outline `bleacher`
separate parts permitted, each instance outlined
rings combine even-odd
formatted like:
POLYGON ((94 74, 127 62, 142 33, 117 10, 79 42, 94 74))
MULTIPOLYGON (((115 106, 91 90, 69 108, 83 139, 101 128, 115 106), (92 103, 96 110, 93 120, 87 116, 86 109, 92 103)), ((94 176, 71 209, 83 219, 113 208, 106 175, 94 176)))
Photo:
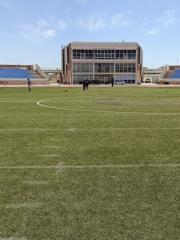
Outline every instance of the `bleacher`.
POLYGON ((170 77, 170 79, 180 79, 180 69, 177 69, 177 71, 176 69, 170 77))
POLYGON ((32 79, 36 79, 36 75, 35 77, 30 71, 26 69, 14 68, 0 68, 0 79, 26 79, 28 78, 32 79))

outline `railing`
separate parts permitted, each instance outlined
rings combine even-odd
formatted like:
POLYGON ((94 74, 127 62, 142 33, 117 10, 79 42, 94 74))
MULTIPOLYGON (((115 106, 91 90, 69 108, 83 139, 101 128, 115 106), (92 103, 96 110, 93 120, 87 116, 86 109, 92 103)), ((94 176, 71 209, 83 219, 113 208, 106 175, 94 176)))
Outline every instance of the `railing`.
POLYGON ((168 65, 166 65, 163 70, 159 78, 159 81, 163 81, 162 80, 165 74, 168 69, 168 65))
POLYGON ((61 69, 59 68, 40 68, 43 70, 51 70, 55 71, 56 70, 61 71, 61 69))
POLYGON ((33 66, 34 70, 38 71, 37 72, 42 78, 47 79, 48 79, 48 77, 38 65, 37 64, 33 66))

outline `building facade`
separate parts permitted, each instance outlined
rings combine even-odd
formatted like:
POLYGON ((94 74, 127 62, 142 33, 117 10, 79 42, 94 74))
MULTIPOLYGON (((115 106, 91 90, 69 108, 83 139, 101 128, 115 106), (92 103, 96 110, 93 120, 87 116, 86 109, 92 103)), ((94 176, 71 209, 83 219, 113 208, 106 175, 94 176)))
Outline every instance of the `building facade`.
POLYGON ((66 46, 62 46, 61 58, 62 68, 62 77, 64 82, 71 84, 77 84, 81 83, 84 78, 88 79, 90 83, 97 84, 107 84, 111 83, 111 79, 123 81, 127 84, 136 84, 141 83, 142 79, 142 72, 143 52, 141 47, 136 43, 132 42, 73 42, 66 46))
POLYGON ((146 68, 144 67, 142 71, 143 71, 143 77, 142 81, 145 83, 158 83, 161 75, 163 71, 164 67, 160 67, 156 69, 147 68, 146 66, 146 68))

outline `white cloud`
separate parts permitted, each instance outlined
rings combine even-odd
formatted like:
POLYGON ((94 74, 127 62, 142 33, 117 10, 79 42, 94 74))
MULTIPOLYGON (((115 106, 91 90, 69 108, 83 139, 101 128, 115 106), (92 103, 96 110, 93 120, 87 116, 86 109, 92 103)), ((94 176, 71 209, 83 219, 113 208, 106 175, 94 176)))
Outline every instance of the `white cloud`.
POLYGON ((75 1, 81 4, 86 4, 87 2, 87 0, 77 0, 75 1))
POLYGON ((51 38, 55 37, 57 31, 60 30, 62 30, 61 31, 66 29, 67 25, 65 21, 66 20, 60 19, 62 20, 56 20, 52 18, 51 18, 50 22, 45 21, 47 20, 42 19, 38 20, 36 24, 35 25, 23 24, 17 27, 20 31, 20 35, 24 38, 30 41, 30 42, 35 43, 39 42, 44 38, 51 38))
POLYGON ((64 30, 66 29, 67 25, 65 21, 66 20, 61 19, 63 20, 59 20, 57 21, 59 29, 64 30))
POLYGON ((147 34, 151 35, 155 35, 159 33, 160 31, 157 29, 154 28, 150 30, 144 30, 142 29, 141 31, 147 34))
MULTIPOLYGON (((152 21, 149 21, 148 24, 146 20, 147 25, 149 25, 150 30, 142 30, 143 32, 148 34, 155 35, 159 33, 164 29, 166 28, 175 26, 178 22, 179 24, 179 19, 176 18, 175 13, 173 10, 166 10, 158 17, 152 21)), ((143 22, 145 22, 144 20, 143 22)))
POLYGON ((175 16, 175 15, 174 11, 168 10, 164 12, 162 16, 157 18, 156 21, 160 26, 165 28, 168 27, 174 26, 176 24, 177 20, 175 16))
POLYGON ((98 17, 94 15, 90 16, 88 20, 82 19, 84 18, 79 18, 77 22, 77 26, 83 29, 93 31, 97 31, 102 30, 104 29, 106 24, 104 18, 100 16, 98 17))
POLYGON ((18 28, 20 29, 20 33, 22 37, 28 40, 33 43, 36 43, 40 41, 42 37, 49 38, 51 38, 55 36, 55 30, 53 29, 49 29, 48 26, 49 25, 45 20, 41 19, 41 20, 37 22, 36 26, 25 24, 20 25, 18 28))
POLYGON ((96 13, 96 15, 92 15, 87 19, 79 18, 77 22, 76 21, 76 25, 82 29, 92 31, 101 31, 105 29, 106 28, 118 27, 123 26, 128 26, 132 23, 131 22, 124 19, 124 15, 122 14, 116 14, 111 17, 112 16, 108 17, 107 18, 106 14, 97 15, 96 13))
POLYGON ((124 18, 124 15, 122 14, 115 14, 115 15, 111 17, 110 22, 111 22, 113 26, 123 26, 124 25, 125 26, 130 25, 130 22, 126 20, 122 19, 124 18))
POLYGON ((51 38, 55 36, 55 30, 51 29, 53 30, 48 30, 44 31, 43 35, 47 38, 51 38))
POLYGON ((37 22, 40 27, 43 27, 48 25, 46 21, 43 19, 41 19, 37 22))

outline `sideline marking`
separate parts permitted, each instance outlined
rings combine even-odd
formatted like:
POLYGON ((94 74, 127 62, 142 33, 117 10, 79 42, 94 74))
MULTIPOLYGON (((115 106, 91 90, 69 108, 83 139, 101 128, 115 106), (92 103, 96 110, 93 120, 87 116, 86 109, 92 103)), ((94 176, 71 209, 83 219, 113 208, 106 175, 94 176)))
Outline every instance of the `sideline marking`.
POLYGON ((42 157, 58 157, 62 155, 60 155, 39 155, 42 157))
POLYGON ((46 148, 62 148, 64 146, 43 146, 46 148))
POLYGON ((140 114, 155 115, 171 115, 176 114, 174 115, 178 114, 176 115, 180 114, 180 113, 153 113, 137 112, 122 112, 108 111, 92 110, 87 110, 73 109, 65 108, 57 107, 49 106, 42 104, 41 103, 45 101, 53 100, 53 99, 58 99, 56 98, 50 99, 46 99, 38 101, 37 104, 38 105, 42 107, 50 108, 53 109, 57 109, 71 111, 85 112, 89 112, 104 113, 108 113, 113 114, 111 113, 118 114, 140 114))
POLYGON ((0 238, 0 240, 27 240, 27 238, 22 237, 24 238, 11 237, 9 238, 0 238))
POLYGON ((60 172, 65 168, 77 169, 92 168, 133 168, 150 167, 180 167, 180 164, 134 164, 122 165, 124 164, 118 165, 63 165, 63 162, 59 162, 56 166, 0 166, 0 169, 58 169, 56 170, 60 172))
POLYGON ((49 181, 24 181, 21 183, 32 185, 40 185, 49 184, 49 181))
MULTIPOLYGON (((135 127, 134 129, 133 127, 131 128, 126 127, 128 128, 123 127, 125 128, 116 128, 110 127, 108 128, 90 128, 92 129, 86 128, 70 128, 54 129, 0 129, 0 131, 84 131, 82 130, 91 131, 100 131, 105 130, 109 131, 114 130, 180 130, 180 127, 174 128, 148 128, 144 127, 146 128, 138 127, 140 128, 135 127)), ((62 139, 54 139, 52 140, 51 138, 51 141, 62 141, 62 139)), ((54 147, 52 146, 44 146, 47 147, 54 147)), ((58 147, 60 147, 59 145, 58 147)))
POLYGON ((18 208, 22 207, 33 208, 31 207, 36 208, 38 207, 38 208, 43 204, 39 203, 22 203, 18 204, 10 204, 6 205, 6 208, 18 208))

